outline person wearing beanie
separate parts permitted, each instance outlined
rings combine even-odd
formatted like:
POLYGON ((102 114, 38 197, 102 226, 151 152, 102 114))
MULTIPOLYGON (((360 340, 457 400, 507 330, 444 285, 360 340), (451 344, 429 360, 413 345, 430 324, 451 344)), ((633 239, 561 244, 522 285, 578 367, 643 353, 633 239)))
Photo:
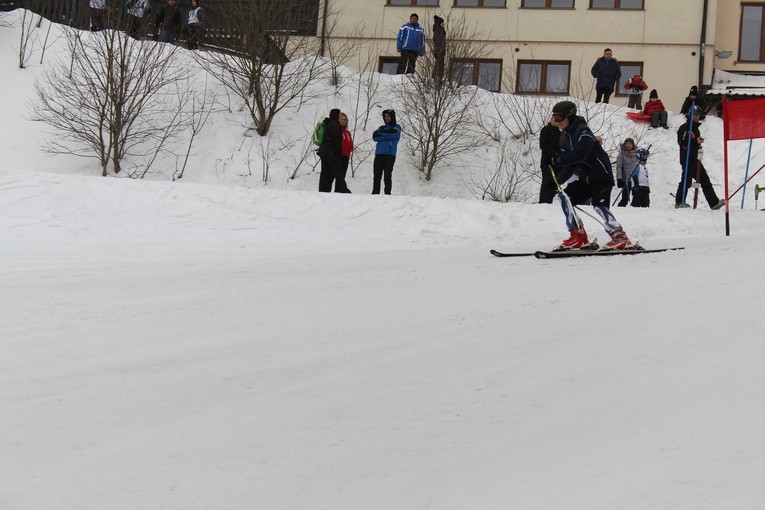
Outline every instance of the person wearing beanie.
POLYGON ((399 63, 397 69, 397 74, 410 74, 415 72, 416 61, 418 56, 424 55, 425 49, 425 34, 423 28, 418 24, 419 17, 415 12, 410 15, 409 22, 402 25, 399 31, 397 39, 397 50, 400 54, 399 63))
POLYGON ((649 99, 644 108, 642 114, 650 116, 651 128, 656 128, 660 126, 665 129, 668 129, 668 114, 662 102, 658 97, 658 93, 656 89, 650 91, 649 99))
POLYGON ((614 91, 616 83, 620 82, 621 76, 621 70, 617 60, 612 57, 612 51, 609 47, 604 50, 603 57, 597 59, 591 70, 591 74, 596 80, 596 96, 595 103, 601 102, 608 103, 611 95, 614 91))
POLYGON ((628 204, 631 190, 631 178, 637 166, 637 157, 635 143, 633 138, 626 138, 622 145, 616 161, 616 169, 617 186, 622 189, 621 194, 621 198, 617 206, 624 207, 628 204))
POLYGON ((636 74, 624 84, 624 88, 629 91, 628 100, 628 108, 633 108, 638 110, 642 110, 642 97, 643 91, 647 89, 648 86, 640 75, 636 74))
POLYGON ((342 154, 342 133, 339 121, 341 111, 336 108, 330 111, 328 117, 323 120, 324 128, 324 133, 322 141, 317 150, 317 154, 320 158, 321 162, 321 169, 319 179, 319 192, 331 192, 333 183, 341 172, 342 164, 341 158, 342 154))
POLYGON ((677 139, 679 147, 679 156, 682 173, 675 197, 675 208, 685 208, 689 205, 682 201, 694 179, 699 183, 710 208, 714 210, 724 207, 726 203, 724 199, 718 199, 707 172, 700 158, 699 152, 704 141, 700 133, 700 111, 697 107, 689 111, 689 119, 677 130, 677 139))
POLYGON ((705 116, 704 111, 706 110, 706 106, 704 100, 699 95, 697 87, 695 85, 691 87, 688 95, 685 99, 680 111, 680 113, 687 116, 691 109, 694 105, 700 108, 700 119, 704 120, 705 116))
POLYGON ((433 76, 434 80, 439 81, 443 78, 445 66, 446 40, 446 36, 444 24, 444 19, 436 15, 434 16, 433 33, 433 43, 434 65, 433 76))

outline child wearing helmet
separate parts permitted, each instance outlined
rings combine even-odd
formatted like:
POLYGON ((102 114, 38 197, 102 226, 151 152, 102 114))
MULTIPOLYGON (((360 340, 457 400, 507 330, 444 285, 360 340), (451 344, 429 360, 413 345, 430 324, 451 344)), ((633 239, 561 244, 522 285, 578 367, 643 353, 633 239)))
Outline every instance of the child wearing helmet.
POLYGON ((621 225, 610 210, 610 199, 614 181, 610 159, 588 126, 584 118, 577 115, 576 104, 570 101, 560 101, 553 106, 551 119, 561 131, 560 145, 561 153, 553 159, 553 163, 555 178, 554 183, 558 185, 558 190, 570 235, 557 249, 561 250, 576 249, 595 249, 597 246, 589 242, 584 226, 573 205, 572 200, 580 201, 583 197, 568 197, 559 186, 573 176, 578 176, 578 193, 586 194, 593 207, 603 220, 604 228, 612 239, 603 248, 610 250, 629 248, 632 244, 621 225))
POLYGON ((631 184, 633 197, 631 202, 632 207, 649 207, 650 203, 650 190, 648 176, 648 171, 646 165, 647 160, 650 154, 649 148, 641 148, 636 151, 637 162, 638 163, 631 177, 631 184))

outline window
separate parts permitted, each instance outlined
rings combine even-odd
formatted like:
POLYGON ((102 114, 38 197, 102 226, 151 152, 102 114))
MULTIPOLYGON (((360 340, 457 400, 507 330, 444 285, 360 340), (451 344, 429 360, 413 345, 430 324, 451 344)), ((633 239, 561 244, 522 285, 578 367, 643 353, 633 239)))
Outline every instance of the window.
POLYGON ((765 48, 763 48, 763 17, 765 8, 765 4, 742 4, 740 28, 739 57, 739 61, 757 62, 761 62, 765 60, 765 48))
POLYGON ((568 94, 570 73, 570 61, 519 61, 518 66, 516 90, 519 93, 568 94))
POLYGON ((451 75, 453 80, 463 85, 476 85, 483 89, 499 93, 501 84, 502 60, 455 60, 451 62, 451 75))
POLYGON ((506 0, 454 0, 454 6, 457 7, 506 7, 506 0))
MULTIPOLYGON (((629 90, 624 88, 624 83, 631 79, 633 75, 637 74, 638 75, 643 76, 642 72, 643 64, 642 62, 620 62, 619 63, 621 71, 621 83, 617 83, 616 88, 616 96, 623 96, 625 97, 629 95, 629 90)), ((649 84, 649 88, 651 84, 646 80, 645 81, 649 84)), ((655 88, 657 87, 650 87, 655 88)))
POLYGON ((393 6, 439 6, 439 0, 388 0, 388 5, 393 6))
POLYGON ((642 10, 643 6, 644 0, 591 0, 590 9, 614 9, 637 10, 642 10))
POLYGON ((538 8, 561 9, 574 8, 574 0, 523 0, 521 8, 538 8))
POLYGON ((380 57, 379 60, 378 71, 383 74, 395 75, 397 71, 398 61, 399 63, 399 57, 380 57))

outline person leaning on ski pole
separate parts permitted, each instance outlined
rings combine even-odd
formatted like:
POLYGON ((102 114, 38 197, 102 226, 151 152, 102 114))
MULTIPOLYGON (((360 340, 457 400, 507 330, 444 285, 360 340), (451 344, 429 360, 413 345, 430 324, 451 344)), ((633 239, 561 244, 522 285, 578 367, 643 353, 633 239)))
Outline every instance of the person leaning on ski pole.
POLYGON ((614 180, 609 158, 582 116, 577 116, 576 104, 570 101, 560 101, 553 106, 551 119, 561 131, 560 144, 561 154, 554 158, 550 169, 554 174, 553 184, 558 190, 570 237, 562 242, 559 249, 567 249, 580 248, 589 244, 587 234, 572 202, 580 203, 589 198, 593 207, 603 220, 604 227, 611 239, 603 249, 623 249, 633 245, 610 209, 610 198, 614 180), (579 177, 575 193, 583 195, 569 198, 559 185, 574 176, 579 177))

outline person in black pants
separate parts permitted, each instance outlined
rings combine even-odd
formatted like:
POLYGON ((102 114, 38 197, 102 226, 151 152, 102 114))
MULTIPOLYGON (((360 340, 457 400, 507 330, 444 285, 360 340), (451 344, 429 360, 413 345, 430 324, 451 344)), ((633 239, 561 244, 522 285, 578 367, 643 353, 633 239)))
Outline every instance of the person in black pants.
POLYGON ((550 166, 554 157, 558 155, 560 150, 560 139, 561 133, 557 126, 554 125, 550 122, 540 130, 539 144, 541 151, 541 156, 540 163, 542 180, 539 197, 539 203, 552 203, 557 191, 553 184, 553 175, 550 166))
POLYGON ((372 194, 380 194, 381 179, 384 183, 384 193, 390 196, 392 189, 392 173, 397 151, 397 147, 401 134, 401 128, 396 122, 396 114, 394 110, 383 110, 383 116, 384 124, 373 132, 373 139, 376 143, 375 156, 373 167, 373 187, 372 194))
POLYGON ((683 201, 683 195, 692 184, 692 180, 697 179, 701 186, 702 191, 711 209, 721 209, 725 204, 725 200, 718 199, 705 168, 698 158, 698 152, 704 140, 700 135, 699 127, 701 110, 695 107, 690 113, 694 122, 691 130, 691 118, 678 129, 677 136, 679 148, 680 164, 683 171, 680 179, 675 197, 675 208, 689 207, 683 201))
POLYGON ((321 161, 321 168, 319 180, 319 192, 331 192, 333 183, 336 177, 341 172, 342 136, 339 118, 341 113, 339 109, 332 109, 328 117, 323 120, 324 126, 324 133, 322 142, 317 151, 321 161))

